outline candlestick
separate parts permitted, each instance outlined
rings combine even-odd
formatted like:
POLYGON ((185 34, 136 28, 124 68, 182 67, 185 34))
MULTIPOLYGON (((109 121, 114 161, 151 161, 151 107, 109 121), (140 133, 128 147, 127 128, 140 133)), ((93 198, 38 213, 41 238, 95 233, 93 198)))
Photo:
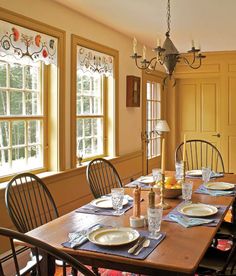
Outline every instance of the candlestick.
POLYGON ((165 174, 165 138, 163 138, 162 141, 162 148, 161 163, 161 170, 162 174, 165 174))
POLYGON ((164 198, 165 182, 165 174, 162 174, 162 178, 160 190, 160 203, 158 205, 162 207, 164 210, 170 208, 170 205, 168 203, 164 202, 164 198))
POLYGON ((133 43, 133 53, 135 54, 138 52, 136 51, 137 41, 135 37, 134 36, 133 43))
POLYGON ((134 190, 133 195, 134 202, 133 211, 133 217, 139 218, 140 216, 140 200, 141 188, 137 186, 136 187, 134 190))
POLYGON ((183 162, 185 162, 186 154, 186 136, 184 133, 184 138, 183 151, 183 162))
POLYGON ((153 189, 152 187, 148 195, 149 203, 149 208, 154 208, 155 206, 155 191, 154 193, 153 189))
POLYGON ((185 182, 186 174, 186 161, 183 161, 183 182, 185 182))

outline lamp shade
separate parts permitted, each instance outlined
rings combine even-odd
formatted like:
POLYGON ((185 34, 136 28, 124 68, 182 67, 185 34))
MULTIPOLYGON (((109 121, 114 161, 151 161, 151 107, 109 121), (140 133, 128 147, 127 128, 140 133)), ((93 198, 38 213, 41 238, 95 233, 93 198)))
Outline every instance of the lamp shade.
POLYGON ((170 130, 170 129, 166 121, 167 120, 158 120, 158 121, 156 125, 155 130, 159 133, 165 132, 169 132, 170 130))

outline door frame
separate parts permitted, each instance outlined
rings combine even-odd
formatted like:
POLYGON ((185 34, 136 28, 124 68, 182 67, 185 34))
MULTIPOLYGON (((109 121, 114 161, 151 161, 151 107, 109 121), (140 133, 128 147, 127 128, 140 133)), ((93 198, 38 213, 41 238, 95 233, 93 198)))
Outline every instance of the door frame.
POLYGON ((146 125, 146 111, 147 113, 146 96, 147 94, 146 85, 148 81, 153 81, 161 84, 161 119, 165 118, 166 112, 166 92, 163 85, 163 81, 166 76, 167 75, 163 72, 159 71, 152 71, 150 72, 142 71, 142 132, 141 136, 142 142, 142 174, 146 176, 147 170, 147 164, 148 166, 148 172, 150 173, 152 169, 152 168, 160 166, 160 156, 155 157, 149 160, 147 158, 147 150, 146 125))

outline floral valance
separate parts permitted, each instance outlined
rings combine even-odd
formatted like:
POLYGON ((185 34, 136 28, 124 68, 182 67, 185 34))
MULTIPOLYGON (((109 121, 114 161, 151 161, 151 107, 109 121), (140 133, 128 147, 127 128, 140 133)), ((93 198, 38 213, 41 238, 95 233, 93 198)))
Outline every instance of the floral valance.
POLYGON ((113 57, 100 52, 95 51, 81 46, 78 46, 77 51, 78 60, 77 65, 78 69, 85 73, 95 73, 104 74, 107 76, 112 76, 113 74, 113 57))
POLYGON ((57 64, 57 38, 53 37, 16 25, 0 20, 0 58, 7 61, 30 63, 40 61, 42 61, 46 64, 57 64))

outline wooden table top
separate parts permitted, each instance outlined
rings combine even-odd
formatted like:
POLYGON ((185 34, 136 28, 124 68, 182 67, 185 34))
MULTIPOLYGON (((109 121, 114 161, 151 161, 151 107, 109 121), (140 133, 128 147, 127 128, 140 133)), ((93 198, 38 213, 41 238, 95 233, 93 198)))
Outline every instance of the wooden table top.
MULTIPOLYGON (((119 217, 77 213, 73 211, 57 219, 27 233, 28 234, 72 255, 78 255, 80 261, 90 265, 123 270, 139 273, 154 275, 166 275, 167 271, 169 275, 192 275, 196 269, 200 261, 217 231, 218 227, 211 227, 201 226, 189 228, 185 228, 176 223, 163 221, 161 227, 161 231, 166 233, 166 237, 146 259, 142 260, 137 260, 111 255, 65 248, 60 244, 68 240, 68 233, 83 229, 97 223, 108 225, 121 226, 129 226, 129 218, 132 214, 132 208, 123 215, 119 217)), ((234 197, 213 197, 206 195, 193 193, 192 202, 200 202, 210 204, 221 204, 230 207, 233 201, 234 197)), ((146 216, 147 200, 148 191, 142 191, 142 197, 144 200, 141 204, 141 213, 146 216)), ((224 181, 236 184, 236 175, 231 174, 215 180, 218 181, 224 181)), ((179 199, 164 200, 173 208, 182 201, 179 199)), ((199 179, 190 180, 194 182, 194 190, 202 183, 199 179)), ((132 195, 132 189, 126 187, 125 192, 132 195)), ((164 210, 164 216, 172 209, 164 210)))

